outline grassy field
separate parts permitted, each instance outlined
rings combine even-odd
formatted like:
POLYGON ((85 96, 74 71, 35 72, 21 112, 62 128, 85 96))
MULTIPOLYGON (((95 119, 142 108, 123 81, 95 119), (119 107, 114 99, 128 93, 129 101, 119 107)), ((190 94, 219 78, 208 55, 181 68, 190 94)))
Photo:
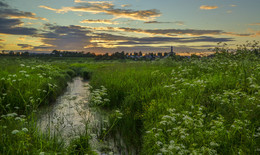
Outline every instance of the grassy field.
POLYGON ((72 141, 70 146, 65 147, 63 142, 56 138, 38 132, 35 122, 37 110, 42 106, 51 104, 63 92, 67 82, 76 75, 80 75, 89 80, 92 87, 90 104, 105 109, 115 112, 110 115, 110 125, 101 137, 112 136, 119 132, 129 149, 135 148, 134 154, 236 154, 260 154, 260 66, 259 59, 253 52, 249 51, 239 51, 235 56, 228 53, 217 54, 214 58, 202 58, 186 59, 179 61, 169 58, 156 61, 100 62, 89 61, 81 58, 65 59, 48 59, 44 60, 35 58, 0 57, 0 115, 0 154, 40 154, 47 153, 74 154, 93 153, 89 144, 89 134, 83 135, 78 139, 72 141))
POLYGON ((120 110, 123 114, 114 130, 119 130, 124 137, 128 145, 133 145, 139 150, 141 154, 200 154, 236 154, 240 153, 245 154, 258 154, 260 141, 259 137, 260 131, 260 96, 259 92, 260 76, 260 66, 259 61, 239 60, 232 60, 224 61, 217 59, 212 59, 208 60, 197 60, 182 62, 172 62, 166 65, 162 62, 123 64, 117 66, 101 69, 93 73, 91 84, 95 90, 95 88, 99 89, 102 84, 107 90, 106 98, 111 102, 103 102, 102 106, 106 108, 120 110))

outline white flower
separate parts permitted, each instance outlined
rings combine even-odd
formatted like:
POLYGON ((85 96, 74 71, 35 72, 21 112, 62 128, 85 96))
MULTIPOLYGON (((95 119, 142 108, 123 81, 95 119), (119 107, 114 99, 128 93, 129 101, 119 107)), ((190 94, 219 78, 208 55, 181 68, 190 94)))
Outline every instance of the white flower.
POLYGON ((218 147, 220 145, 218 143, 214 142, 210 142, 210 146, 214 147, 218 147))
POLYGON ((159 146, 164 144, 160 141, 157 141, 156 144, 159 146))
POLYGON ((13 130, 11 133, 15 135, 15 134, 19 133, 19 130, 13 130))
POLYGON ((5 116, 9 117, 13 117, 18 115, 15 113, 10 113, 5 116))
POLYGON ((28 132, 28 129, 26 128, 22 128, 23 133, 24 132, 28 132))

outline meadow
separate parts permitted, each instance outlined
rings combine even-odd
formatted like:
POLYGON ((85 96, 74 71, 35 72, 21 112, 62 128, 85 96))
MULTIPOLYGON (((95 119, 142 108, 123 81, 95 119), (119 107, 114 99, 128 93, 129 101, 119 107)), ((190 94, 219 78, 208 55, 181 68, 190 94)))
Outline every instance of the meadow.
POLYGON ((193 58, 178 60, 171 57, 153 61, 127 61, 123 62, 107 61, 98 62, 81 58, 65 59, 50 59, 7 57, 0 57, 0 116, 0 154, 96 154, 89 143, 91 136, 87 133, 72 141, 69 146, 65 146, 63 141, 58 138, 38 132, 36 122, 38 110, 43 106, 47 106, 53 103, 66 87, 67 82, 77 75, 89 80, 91 87, 89 105, 110 111, 109 124, 99 136, 101 141, 106 137, 115 135, 119 133, 123 139, 129 153, 134 154, 251 154, 259 154, 260 150, 260 74, 259 49, 253 49, 240 48, 235 54, 227 52, 223 49, 217 49, 217 54, 212 58, 193 58))

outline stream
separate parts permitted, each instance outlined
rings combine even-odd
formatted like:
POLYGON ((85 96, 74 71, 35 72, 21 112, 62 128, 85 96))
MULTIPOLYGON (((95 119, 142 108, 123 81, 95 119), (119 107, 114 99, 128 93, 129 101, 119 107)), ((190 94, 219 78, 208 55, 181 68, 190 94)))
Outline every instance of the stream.
POLYGON ((112 137, 105 141, 101 142, 98 140, 97 136, 102 129, 104 123, 108 122, 108 112, 103 111, 97 108, 91 108, 88 104, 89 96, 90 94, 88 81, 84 81, 81 77, 76 77, 70 82, 69 82, 64 94, 58 97, 55 103, 47 107, 40 108, 40 114, 37 123, 38 128, 44 133, 53 136, 61 138, 65 143, 65 145, 69 145, 69 142, 73 139, 78 137, 85 132, 87 126, 88 133, 91 137, 90 143, 93 149, 99 154, 105 155, 108 154, 129 154, 126 148, 122 139, 118 133, 114 138, 112 137))

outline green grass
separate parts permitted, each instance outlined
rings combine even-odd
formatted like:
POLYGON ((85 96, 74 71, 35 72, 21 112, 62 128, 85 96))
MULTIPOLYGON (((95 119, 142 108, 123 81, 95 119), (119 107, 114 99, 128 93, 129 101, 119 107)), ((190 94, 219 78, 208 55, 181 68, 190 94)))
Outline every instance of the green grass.
POLYGON ((260 96, 259 88, 260 80, 260 65, 258 59, 253 61, 245 59, 231 60, 223 61, 223 59, 213 58, 215 59, 195 60, 174 62, 167 60, 163 60, 159 62, 147 63, 127 63, 101 69, 95 71, 91 79, 91 84, 94 90, 99 90, 101 85, 108 90, 106 97, 110 102, 105 104, 101 104, 104 108, 113 109, 119 109, 123 114, 122 118, 117 124, 111 134, 120 132, 129 146, 133 144, 140 154, 155 154, 159 153, 166 154, 190 153, 194 154, 198 153, 207 154, 213 153, 224 154, 256 154, 260 144, 259 138, 260 130, 260 110, 259 112, 260 96))
POLYGON ((68 81, 76 75, 76 70, 69 66, 71 62, 64 60, 59 62, 51 61, 43 61, 36 58, 22 59, 24 58, 0 58, 0 67, 1 65, 0 80, 0 134, 1 138, 0 143, 0 154, 38 154, 43 152, 51 154, 58 153, 64 154, 71 151, 64 146, 64 142, 60 138, 51 136, 45 133, 44 134, 39 131, 36 125, 38 109, 41 106, 47 106, 54 102, 58 96, 62 93, 66 86, 68 81))
POLYGON ((132 61, 122 62, 114 62, 108 61, 96 62, 78 58, 69 59, 65 58, 34 58, 0 57, 0 137, 0 154, 38 154, 42 153, 53 154, 94 154, 89 143, 90 138, 87 132, 70 142, 69 146, 65 146, 64 141, 56 137, 40 133, 36 126, 37 112, 40 106, 48 106, 60 95, 72 77, 79 75, 89 80, 92 87, 90 104, 107 110, 110 116, 106 126, 100 132, 99 138, 102 141, 109 137, 119 135, 123 138, 129 152, 143 154, 259 154, 260 147, 260 69, 259 56, 255 55, 250 50, 241 49, 237 54, 231 54, 222 49, 216 49, 222 52, 210 59, 202 58, 197 58, 178 60, 169 58, 150 62, 136 62, 132 61))

